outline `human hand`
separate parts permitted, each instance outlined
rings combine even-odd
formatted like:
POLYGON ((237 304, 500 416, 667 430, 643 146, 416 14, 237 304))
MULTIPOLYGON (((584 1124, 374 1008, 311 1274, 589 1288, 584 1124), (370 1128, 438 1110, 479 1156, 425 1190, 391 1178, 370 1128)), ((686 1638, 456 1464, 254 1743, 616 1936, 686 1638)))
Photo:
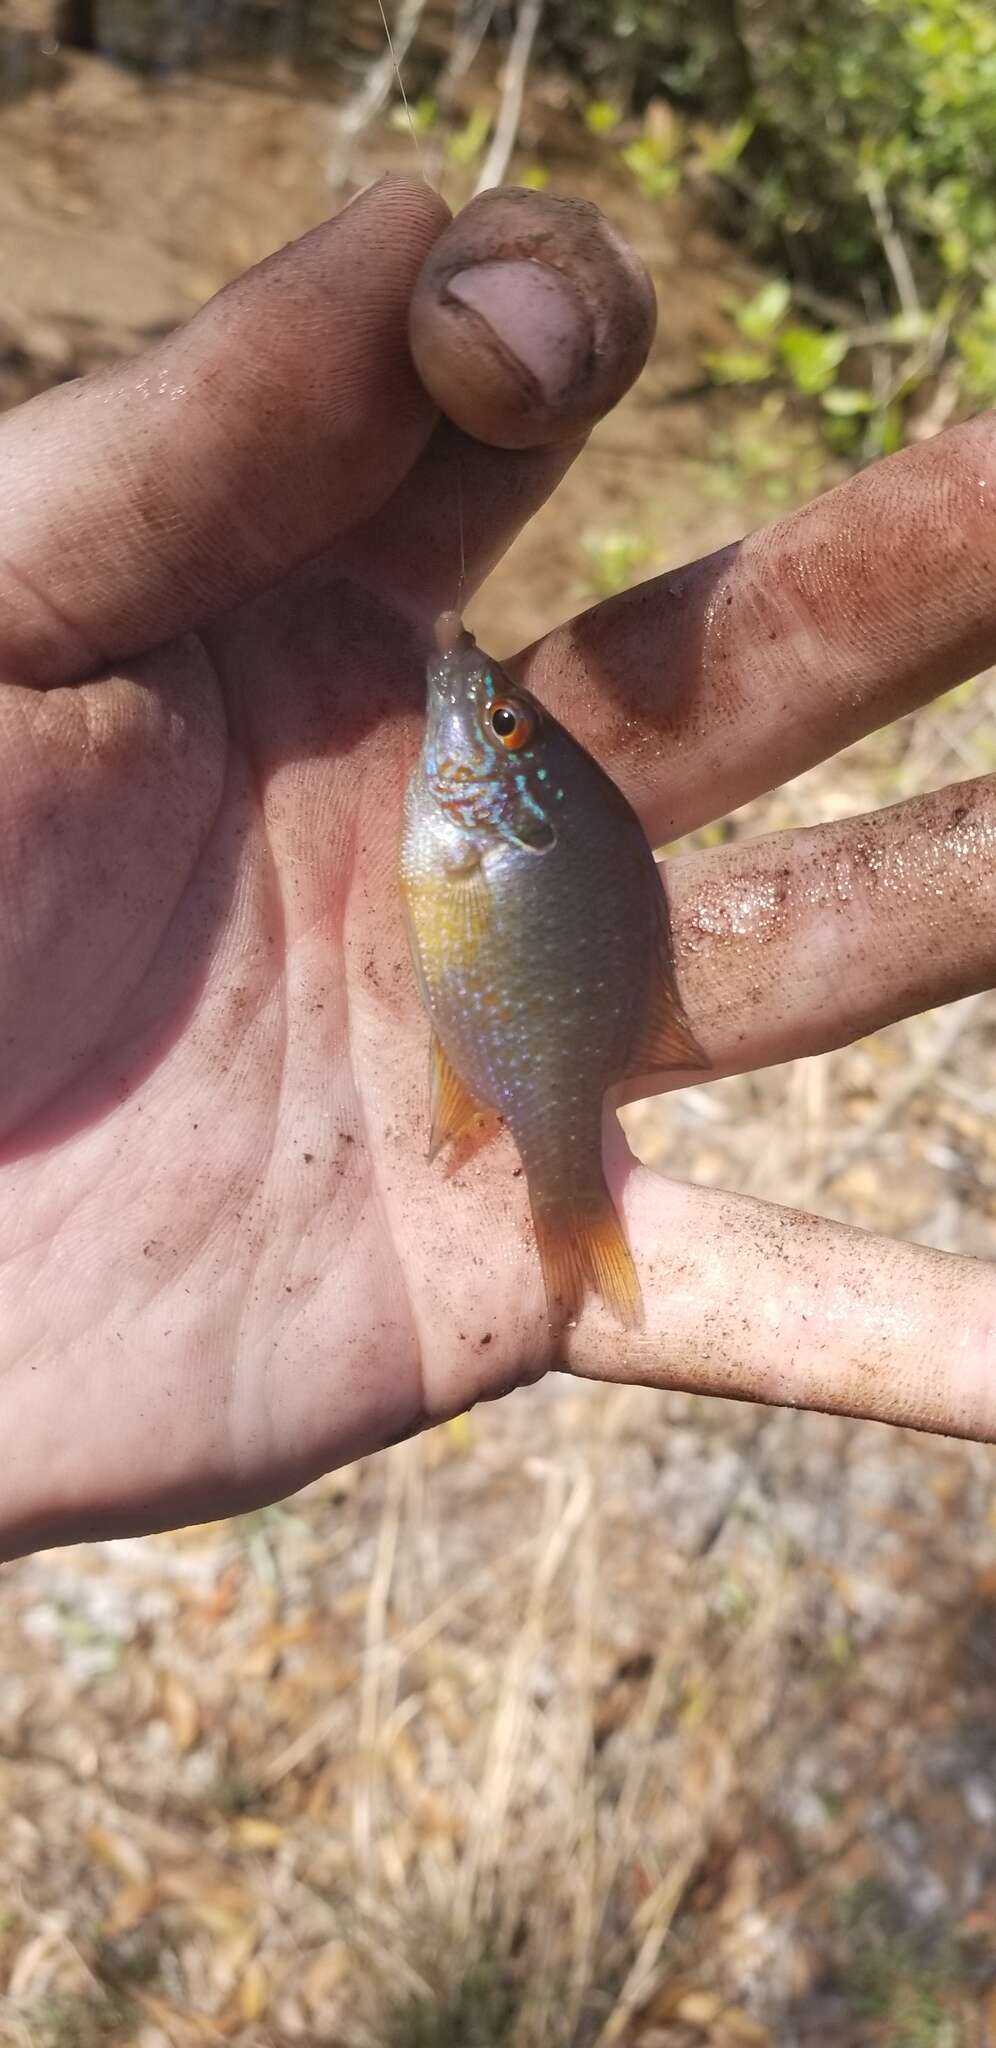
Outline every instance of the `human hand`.
MULTIPOLYGON (((557 1364, 573 1371, 830 1408, 985 1436, 996 1429, 996 1284, 987 1268, 632 1169, 612 1121, 608 1159, 642 1277, 646 1328, 622 1333, 594 1303, 553 1353, 522 1181, 504 1138, 455 1175, 425 1161, 427 1036, 403 937, 395 872, 401 793, 421 728, 424 624, 454 594, 457 445, 471 589, 563 473, 589 426, 637 373, 652 322, 643 280, 591 215, 536 196, 489 195, 447 229, 444 207, 423 186, 388 179, 328 225, 248 276, 142 359, 48 394, 2 421, 6 489, 0 511, 0 856, 4 903, 0 989, 0 1552, 233 1511, 557 1364), (530 270, 494 268, 536 253, 539 234, 574 286, 573 300, 526 301, 530 270), (440 422, 407 356, 408 303, 426 258, 418 299, 419 359, 437 396, 477 441, 440 422), (478 263, 477 300, 455 303, 446 279, 478 263)), ((765 534, 588 612, 522 657, 522 674, 611 768, 658 841, 725 811, 984 665, 996 646, 993 426, 981 420, 875 469, 765 534)), ((989 777, 877 816, 673 863, 668 879, 686 1007, 719 1073, 813 1051, 993 980, 995 787, 989 777)))

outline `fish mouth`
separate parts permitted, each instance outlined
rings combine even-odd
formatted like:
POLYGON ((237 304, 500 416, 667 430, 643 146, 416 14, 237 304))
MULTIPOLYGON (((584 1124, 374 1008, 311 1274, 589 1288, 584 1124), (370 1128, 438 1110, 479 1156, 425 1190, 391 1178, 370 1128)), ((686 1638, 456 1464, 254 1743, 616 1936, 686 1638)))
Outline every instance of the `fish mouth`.
POLYGON ((476 646, 475 638, 464 625, 461 614, 455 610, 447 610, 438 615, 433 628, 434 644, 441 657, 446 657, 476 646))
POLYGON ((453 656, 443 656, 430 659, 427 665, 427 698, 428 708, 448 706, 455 708, 460 700, 457 687, 458 674, 454 672, 453 656))
POLYGON ((450 651, 430 656, 426 666, 427 699, 430 712, 434 706, 456 708, 471 701, 481 678, 482 660, 473 637, 465 633, 460 643, 450 651))
POLYGON ((433 629, 434 653, 430 655, 427 665, 427 679, 430 695, 434 691, 454 704, 458 701, 457 686, 468 681, 475 664, 480 659, 475 636, 465 627, 459 611, 449 610, 441 613, 435 621, 433 629))

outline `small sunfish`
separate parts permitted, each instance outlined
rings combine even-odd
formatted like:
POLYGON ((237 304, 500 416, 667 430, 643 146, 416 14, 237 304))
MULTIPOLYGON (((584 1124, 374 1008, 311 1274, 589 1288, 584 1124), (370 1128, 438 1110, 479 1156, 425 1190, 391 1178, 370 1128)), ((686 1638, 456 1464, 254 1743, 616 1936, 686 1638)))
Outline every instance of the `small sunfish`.
POLYGON ((428 663, 427 730, 407 794, 401 862, 402 892, 420 992, 432 1026, 430 1156, 465 1129, 480 1109, 496 1109, 511 1131, 523 1163, 551 1318, 569 1322, 594 1291, 625 1326, 639 1324, 643 1309, 636 1270, 605 1182, 602 1157, 602 1107, 607 1088, 641 1072, 706 1064, 686 1016, 676 982, 666 898, 650 845, 632 809, 604 770, 531 694, 479 649, 456 613, 443 613, 435 627, 436 654, 428 663))

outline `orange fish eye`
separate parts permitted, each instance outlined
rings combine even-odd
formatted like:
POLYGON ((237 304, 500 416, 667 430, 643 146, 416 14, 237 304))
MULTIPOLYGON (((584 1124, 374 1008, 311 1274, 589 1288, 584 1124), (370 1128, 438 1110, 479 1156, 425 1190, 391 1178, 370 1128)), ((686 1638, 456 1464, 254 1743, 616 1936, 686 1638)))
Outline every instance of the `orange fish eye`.
POLYGON ((492 733, 508 751, 517 751, 527 745, 535 731, 536 722, 532 713, 524 706, 506 698, 496 698, 488 704, 486 714, 488 724, 492 733))

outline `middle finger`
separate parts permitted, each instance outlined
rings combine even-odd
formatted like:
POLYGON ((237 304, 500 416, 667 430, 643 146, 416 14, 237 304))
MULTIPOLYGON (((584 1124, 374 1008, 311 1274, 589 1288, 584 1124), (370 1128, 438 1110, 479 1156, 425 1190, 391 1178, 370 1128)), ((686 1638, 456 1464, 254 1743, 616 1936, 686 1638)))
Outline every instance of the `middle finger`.
POLYGON ((836 489, 740 543, 601 603, 554 631, 513 664, 537 695, 581 734, 636 804, 655 844, 672 839, 776 786, 996 660, 996 414, 987 414, 870 467, 836 489))

